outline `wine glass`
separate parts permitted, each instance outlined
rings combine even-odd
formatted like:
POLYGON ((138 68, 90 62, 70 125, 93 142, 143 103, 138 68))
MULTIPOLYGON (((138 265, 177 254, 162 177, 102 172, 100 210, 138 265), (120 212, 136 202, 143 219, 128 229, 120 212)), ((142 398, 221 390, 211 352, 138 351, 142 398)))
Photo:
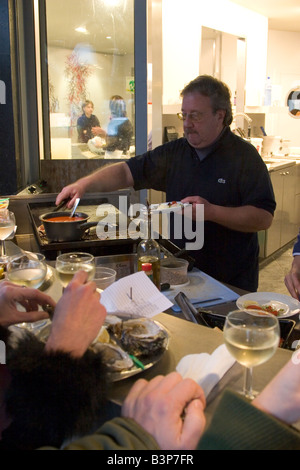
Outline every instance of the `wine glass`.
POLYGON ((223 332, 226 347, 232 356, 241 364, 245 366, 244 383, 243 394, 249 399, 253 399, 256 395, 252 388, 252 368, 269 360, 274 354, 279 344, 280 336, 280 329, 278 320, 276 316, 270 313, 252 310, 250 312, 246 310, 237 310, 229 313, 226 318, 223 332))
POLYGON ((1 247, 0 258, 0 263, 5 264, 8 262, 8 258, 10 258, 6 255, 5 248, 5 244, 4 240, 5 240, 14 232, 16 224, 15 217, 14 213, 6 209, 4 210, 0 210, 0 243, 1 247))
POLYGON ((56 261, 56 269, 59 280, 64 289, 69 283, 73 277, 79 270, 83 270, 88 272, 88 281, 93 280, 95 272, 95 261, 94 256, 88 253, 77 252, 65 253, 57 256, 56 261))
POLYGON ((45 256, 39 253, 22 253, 10 257, 7 266, 7 277, 9 281, 15 284, 32 288, 39 288, 43 283, 45 279, 47 272, 47 266, 45 262, 45 256))
MULTIPOLYGON (((47 271, 47 266, 45 262, 45 256, 40 253, 25 252, 9 257, 6 270, 6 278, 12 283, 26 287, 38 289, 43 283, 46 277, 47 271)), ((32 323, 28 323, 24 322, 17 325, 18 327, 33 329, 45 323, 46 321, 43 320, 32 323)))

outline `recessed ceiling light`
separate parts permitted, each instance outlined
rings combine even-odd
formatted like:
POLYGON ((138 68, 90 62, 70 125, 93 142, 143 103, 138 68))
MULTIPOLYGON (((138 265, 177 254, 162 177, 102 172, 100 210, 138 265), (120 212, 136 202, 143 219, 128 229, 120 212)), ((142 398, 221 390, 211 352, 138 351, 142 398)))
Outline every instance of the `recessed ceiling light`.
POLYGON ((75 30, 75 31, 85 34, 89 34, 89 33, 86 28, 87 27, 82 26, 81 27, 77 27, 75 30))
POLYGON ((106 36, 106 39, 111 39, 113 37, 109 36, 106 36))

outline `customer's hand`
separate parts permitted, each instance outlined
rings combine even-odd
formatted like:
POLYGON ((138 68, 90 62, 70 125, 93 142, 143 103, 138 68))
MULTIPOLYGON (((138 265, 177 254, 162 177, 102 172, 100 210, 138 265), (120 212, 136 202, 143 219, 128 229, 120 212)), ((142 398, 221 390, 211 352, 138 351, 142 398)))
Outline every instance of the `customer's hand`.
POLYGON ((106 315, 106 309, 100 302, 100 295, 97 291, 95 282, 90 282, 86 283, 88 276, 87 272, 79 271, 65 289, 63 294, 56 307, 53 317, 51 331, 46 344, 46 351, 58 350, 68 352, 74 357, 78 357, 82 356, 99 332, 104 322, 106 315))
POLYGON ((138 380, 133 386, 129 392, 122 407, 122 416, 131 418, 143 427, 148 433, 152 435, 163 450, 188 450, 195 449, 205 427, 205 417, 203 411, 205 407, 205 398, 203 390, 196 382, 191 379, 184 379, 176 371, 164 377, 159 375, 148 382, 143 379, 138 380))
POLYGON ((291 425, 300 419, 300 350, 296 350, 293 354, 292 358, 280 371, 258 396, 253 400, 252 404, 263 411, 291 425))
POLYGON ((300 255, 295 255, 293 261, 292 266, 290 271, 285 277, 285 284, 292 297, 293 297, 298 300, 300 300, 300 255))
POLYGON ((55 308, 56 303, 51 297, 42 292, 37 289, 28 288, 16 285, 10 282, 4 281, 0 285, 0 325, 7 327, 14 324, 25 322, 33 322, 44 319, 48 319, 49 317, 47 313, 39 309, 39 307, 48 304, 55 308), (18 304, 22 305, 26 311, 20 310, 18 308, 18 304))

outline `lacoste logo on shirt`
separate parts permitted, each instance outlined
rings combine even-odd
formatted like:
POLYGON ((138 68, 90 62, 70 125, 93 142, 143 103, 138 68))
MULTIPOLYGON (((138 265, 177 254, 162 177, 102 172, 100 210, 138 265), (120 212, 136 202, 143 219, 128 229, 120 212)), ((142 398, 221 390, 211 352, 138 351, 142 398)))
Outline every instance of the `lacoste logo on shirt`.
POLYGON ((219 183, 225 184, 226 182, 226 180, 222 178, 219 178, 218 180, 218 184, 219 183))

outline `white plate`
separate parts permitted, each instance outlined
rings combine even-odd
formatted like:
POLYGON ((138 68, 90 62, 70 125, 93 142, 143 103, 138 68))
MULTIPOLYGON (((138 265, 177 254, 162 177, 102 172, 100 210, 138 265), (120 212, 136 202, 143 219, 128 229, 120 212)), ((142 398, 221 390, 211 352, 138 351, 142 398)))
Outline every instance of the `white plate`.
MULTIPOLYGON (((153 213, 162 213, 178 211, 189 206, 193 206, 189 203, 182 203, 179 201, 176 201, 172 202, 168 202, 157 204, 151 204, 150 207, 150 212, 153 213)), ((146 208, 143 212, 147 212, 146 208)))
POLYGON ((300 311, 300 302, 290 296, 283 294, 278 294, 270 292, 256 292, 254 293, 250 293, 242 296, 237 299, 236 304, 239 309, 245 308, 245 302, 254 301, 252 302, 257 303, 261 306, 266 305, 270 305, 276 309, 284 309, 283 313, 277 316, 278 319, 290 317, 296 314, 300 311))

